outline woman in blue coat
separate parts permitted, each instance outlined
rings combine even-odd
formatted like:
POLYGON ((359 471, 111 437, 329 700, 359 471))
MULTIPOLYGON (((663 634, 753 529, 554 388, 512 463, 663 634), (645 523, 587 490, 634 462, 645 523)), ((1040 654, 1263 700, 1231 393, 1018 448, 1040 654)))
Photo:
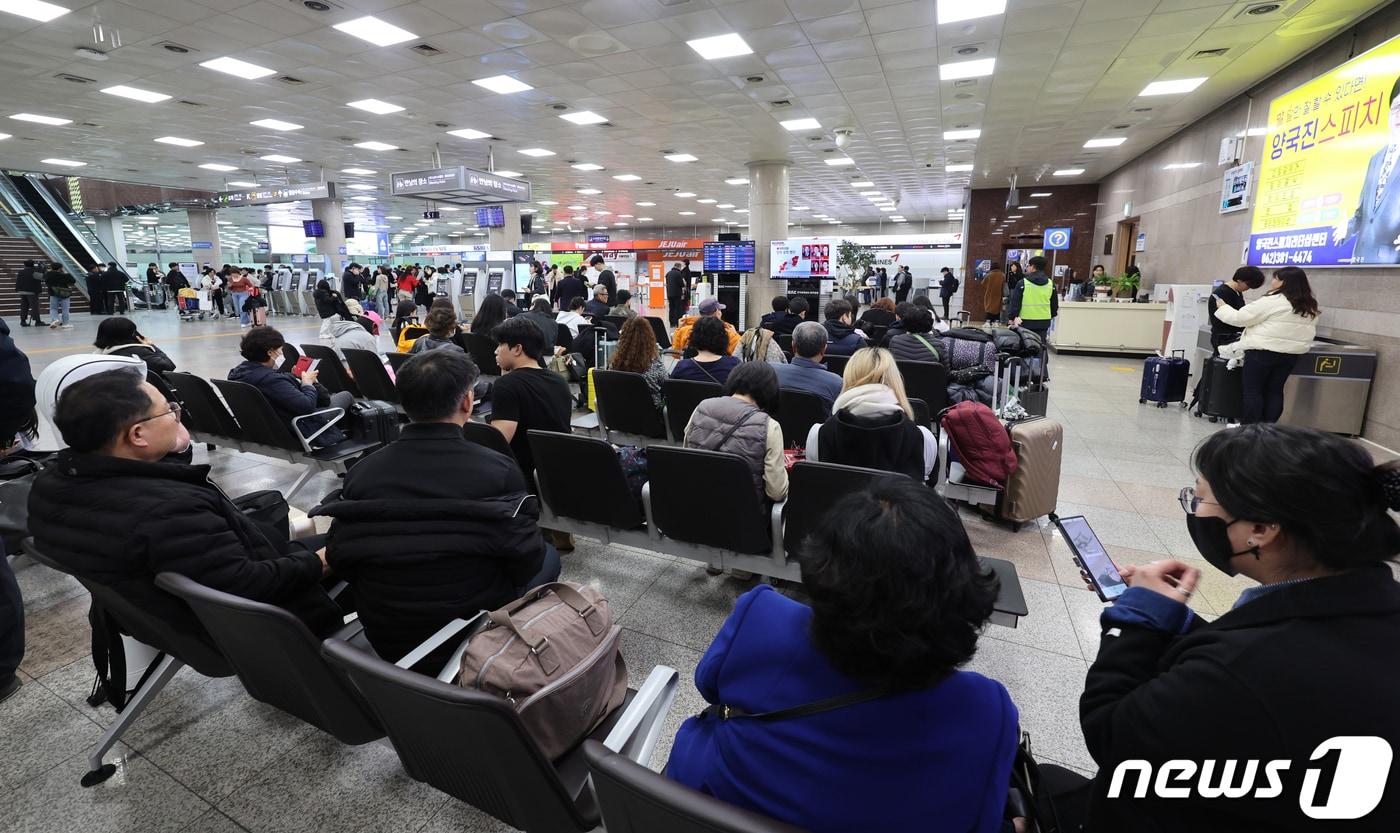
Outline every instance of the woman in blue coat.
POLYGON ((763 585, 743 595, 696 669, 696 687, 712 707, 681 726, 667 768, 668 777, 728 802, 817 833, 860 830, 989 833, 1003 829, 1009 779, 1018 737, 1018 714, 1001 683, 957 668, 973 656, 979 630, 989 617, 996 594, 995 580, 984 576, 956 514, 931 490, 904 477, 892 477, 843 499, 804 543, 799 555, 810 608, 763 585), (809 713, 760 719, 757 715, 808 706, 809 713))

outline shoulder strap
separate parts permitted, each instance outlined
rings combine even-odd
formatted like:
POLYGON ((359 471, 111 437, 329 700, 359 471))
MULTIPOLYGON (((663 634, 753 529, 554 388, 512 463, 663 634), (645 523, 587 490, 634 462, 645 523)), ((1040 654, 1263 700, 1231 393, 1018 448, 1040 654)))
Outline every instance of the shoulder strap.
POLYGON ((728 428, 719 440, 718 446, 723 446, 733 435, 740 428, 747 424, 753 417, 757 413, 761 412, 757 409, 747 413, 744 417, 728 428))
POLYGON ((772 721, 798 718, 813 715, 880 698, 890 693, 886 688, 877 688, 856 691, 807 703, 784 709, 758 713, 749 713, 738 707, 721 704, 710 705, 701 713, 702 717, 716 717, 722 719, 746 718, 763 721, 772 721))
POLYGON ((711 379, 714 383, 722 385, 723 383, 715 377, 713 375, 709 370, 702 365, 698 360, 692 359, 692 361, 698 369, 711 379))
POLYGON ((916 339, 932 353, 936 356, 941 356, 938 350, 925 338, 920 334, 912 334, 916 339))

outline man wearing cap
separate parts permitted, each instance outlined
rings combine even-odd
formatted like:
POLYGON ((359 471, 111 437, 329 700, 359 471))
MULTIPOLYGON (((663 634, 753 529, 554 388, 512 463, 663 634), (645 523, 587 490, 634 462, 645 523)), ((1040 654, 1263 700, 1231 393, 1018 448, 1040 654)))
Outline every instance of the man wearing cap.
MULTIPOLYGON (((688 316, 682 319, 672 335, 672 348, 684 352, 689 339, 691 330, 699 317, 710 317, 721 318, 721 311, 727 307, 713 298, 709 298, 699 303, 699 316, 688 316)), ((741 336, 729 322, 723 322, 729 339, 728 354, 732 354, 741 342, 741 336)))

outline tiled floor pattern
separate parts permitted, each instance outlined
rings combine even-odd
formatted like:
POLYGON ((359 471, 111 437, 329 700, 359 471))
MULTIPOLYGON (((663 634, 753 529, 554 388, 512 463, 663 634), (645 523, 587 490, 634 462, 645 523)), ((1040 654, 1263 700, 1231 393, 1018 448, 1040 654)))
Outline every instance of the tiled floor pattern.
MULTIPOLYGON (((28 648, 22 692, 0 707, 0 790, 6 797, 0 828, 25 833, 198 831, 202 833, 300 833, 304 831, 482 831, 502 829, 499 823, 402 774, 392 751, 374 744, 352 749, 246 696, 235 679, 210 681, 184 669, 125 739, 119 775, 93 790, 79 787, 86 750, 113 716, 110 708, 91 709, 83 701, 91 686, 86 593, 71 579, 31 563, 17 570, 26 603, 28 648)), ((1216 427, 1172 407, 1162 410, 1137 404, 1140 362, 1130 359, 1059 357, 1052 364, 1051 416, 1066 426, 1059 513, 1086 515, 1117 561, 1134 564, 1170 555, 1199 561, 1176 503, 1177 489, 1193 481, 1187 464, 1193 447, 1216 427)), ((976 551, 1016 562, 1031 613, 1014 630, 990 624, 969 667, 1000 681, 1009 689, 1041 758, 1088 772, 1095 768, 1084 747, 1076 715, 1086 667, 1097 651, 1099 602, 1081 583, 1063 542, 1047 521, 1014 533, 963 512, 976 551)), ((623 653, 636 683, 658 662, 679 668, 684 682, 654 764, 664 763, 676 725, 703 705, 690 682, 698 659, 748 583, 707 576, 702 565, 650 552, 580 540, 577 551, 565 557, 564 578, 598 586, 608 594, 625 629, 623 653)), ((220 376, 236 362, 237 325, 222 322, 176 324, 173 315, 138 315, 143 330, 191 372, 220 376)), ((293 467, 252 456, 199 449, 197 459, 211 463, 220 482, 233 493, 288 486, 297 474, 293 467)), ((54 357, 83 349, 96 325, 82 316, 73 332, 16 330, 17 339, 39 369, 54 357)), ((1193 605, 1207 617, 1227 609, 1246 582, 1208 569, 1193 605)), ((320 475, 298 494, 293 505, 308 509, 337 481, 320 475)), ((314 323, 305 318, 285 326, 293 342, 315 339, 314 323)))

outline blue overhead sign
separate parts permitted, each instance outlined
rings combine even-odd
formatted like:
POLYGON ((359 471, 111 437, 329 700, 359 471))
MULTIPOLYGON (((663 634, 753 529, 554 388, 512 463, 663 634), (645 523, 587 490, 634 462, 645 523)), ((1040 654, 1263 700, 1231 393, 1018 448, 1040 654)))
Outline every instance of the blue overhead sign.
POLYGON ((191 245, 192 249, 213 249, 212 242, 208 241, 192 241, 191 245))
POLYGON ((1047 228, 1044 233, 1043 245, 1043 249, 1049 251, 1068 250, 1070 247, 1072 228, 1047 228))

